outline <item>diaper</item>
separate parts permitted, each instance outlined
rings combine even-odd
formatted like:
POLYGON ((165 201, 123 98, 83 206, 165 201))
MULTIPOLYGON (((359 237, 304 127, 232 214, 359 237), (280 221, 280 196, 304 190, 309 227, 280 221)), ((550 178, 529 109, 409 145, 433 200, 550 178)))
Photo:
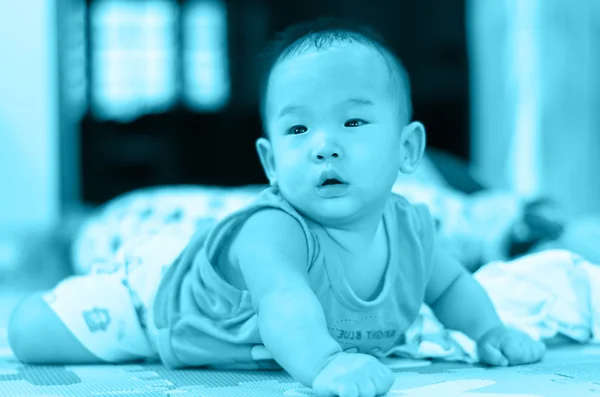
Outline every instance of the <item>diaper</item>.
POLYGON ((51 291, 42 297, 77 339, 92 353, 101 359, 112 363, 144 359, 158 359, 156 340, 157 331, 155 327, 152 310, 154 299, 163 275, 190 241, 179 234, 169 234, 164 232, 144 235, 131 240, 119 250, 115 261, 94 263, 88 275, 70 277, 62 281, 51 291))

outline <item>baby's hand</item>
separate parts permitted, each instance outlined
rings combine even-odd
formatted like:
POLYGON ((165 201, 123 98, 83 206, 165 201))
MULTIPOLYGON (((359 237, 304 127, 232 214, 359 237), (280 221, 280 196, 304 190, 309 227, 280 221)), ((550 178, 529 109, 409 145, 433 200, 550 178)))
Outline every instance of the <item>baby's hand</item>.
POLYGON ((395 380, 393 372, 376 358, 367 354, 355 353, 346 353, 342 352, 335 355, 333 359, 324 367, 314 380, 312 385, 313 391, 318 397, 329 397, 333 396, 348 397, 373 397, 377 395, 383 394, 389 391, 395 380))
POLYGON ((544 343, 534 340, 526 334, 520 331, 508 328, 504 326, 500 326, 489 331, 480 338, 477 344, 480 362, 493 366, 519 365, 532 363, 540 361, 544 356, 546 349, 544 343))

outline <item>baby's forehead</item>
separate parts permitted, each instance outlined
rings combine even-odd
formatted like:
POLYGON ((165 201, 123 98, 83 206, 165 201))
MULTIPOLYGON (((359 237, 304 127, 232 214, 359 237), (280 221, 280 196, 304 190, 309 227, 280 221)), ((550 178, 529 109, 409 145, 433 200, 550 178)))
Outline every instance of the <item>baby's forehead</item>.
MULTIPOLYGON (((280 56, 271 67, 262 86, 261 105, 261 114, 264 120, 272 119, 273 112, 277 113, 278 107, 284 107, 283 102, 295 93, 302 91, 306 93, 315 86, 309 82, 319 79, 308 79, 307 87, 302 87, 303 81, 299 79, 296 85, 293 79, 289 79, 294 67, 298 71, 312 67, 314 76, 320 76, 325 65, 311 61, 311 56, 321 53, 327 53, 333 60, 331 64, 336 65, 335 58, 339 64, 344 66, 346 57, 356 58, 361 56, 367 67, 360 73, 348 73, 346 81, 352 82, 355 76, 359 74, 377 78, 371 79, 363 79, 363 85, 373 86, 384 87, 377 91, 384 94, 388 105, 399 106, 403 119, 409 120, 413 109, 410 102, 410 85, 406 71, 400 60, 393 51, 388 49, 385 45, 367 40, 363 42, 332 42, 316 47, 313 41, 307 41, 297 46, 282 52, 280 56), (286 81, 288 84, 271 84, 273 80, 286 81), (278 75, 275 79, 274 74, 278 75)), ((341 87, 340 91, 346 91, 344 81, 337 77, 337 71, 334 67, 329 69, 329 75, 340 84, 335 87, 341 87)), ((327 85, 315 87, 317 91, 325 89, 327 93, 327 85)), ((306 99, 312 95, 305 95, 306 99)))
MULTIPOLYGON (((357 82, 366 82, 370 85, 388 85, 393 72, 393 67, 384 54, 375 48, 357 43, 349 43, 342 45, 333 45, 326 48, 316 48, 312 47, 295 53, 287 54, 276 63, 271 71, 269 80, 279 83, 286 82, 284 89, 289 89, 291 85, 300 85, 317 81, 325 83, 322 88, 327 88, 329 83, 334 82, 345 84, 353 84, 357 82)), ((272 88, 280 88, 282 84, 273 84, 272 88)))
POLYGON ((311 44, 305 44, 288 52, 284 52, 275 64, 271 72, 277 67, 292 63, 298 60, 305 62, 316 61, 318 54, 327 54, 327 58, 338 59, 346 59, 350 56, 363 58, 370 63, 374 65, 383 61, 387 62, 387 55, 385 50, 376 46, 375 44, 354 42, 335 42, 321 47, 317 47, 311 44))
POLYGON ((388 58, 383 51, 373 46, 360 43, 343 43, 329 46, 325 48, 305 47, 298 51, 285 55, 276 63, 271 71, 267 92, 269 97, 275 96, 279 100, 281 95, 285 96, 292 95, 298 90, 305 91, 314 89, 326 92, 333 90, 346 91, 348 87, 361 87, 368 92, 375 90, 380 94, 389 94, 391 86, 396 79, 393 60, 388 58))

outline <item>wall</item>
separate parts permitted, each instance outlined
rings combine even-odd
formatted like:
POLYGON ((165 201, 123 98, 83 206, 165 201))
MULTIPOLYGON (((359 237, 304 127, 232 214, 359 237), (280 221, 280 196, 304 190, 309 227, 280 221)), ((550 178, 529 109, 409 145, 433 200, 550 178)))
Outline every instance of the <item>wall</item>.
POLYGON ((499 2, 488 2, 469 0, 467 16, 471 81, 471 118, 473 172, 489 185, 514 191, 524 196, 546 195, 555 198, 570 216, 600 212, 600 179, 597 174, 600 168, 600 50, 596 39, 600 34, 600 2, 591 0, 572 1, 552 0, 507 0, 499 2))
POLYGON ((56 85, 54 16, 55 0, 37 1, 20 1, 0 0, 0 231, 0 235, 22 231, 39 230, 49 227, 57 220, 59 213, 59 199, 57 105, 57 89, 56 85))

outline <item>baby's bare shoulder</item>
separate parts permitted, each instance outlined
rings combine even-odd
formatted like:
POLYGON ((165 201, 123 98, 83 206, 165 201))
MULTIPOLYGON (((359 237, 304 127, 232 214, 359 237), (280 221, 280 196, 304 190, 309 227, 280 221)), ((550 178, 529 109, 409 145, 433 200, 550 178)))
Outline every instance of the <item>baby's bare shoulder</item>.
POLYGON ((231 247, 232 253, 238 261, 261 261, 282 260, 306 263, 307 253, 307 242, 301 225, 293 216, 282 210, 274 208, 268 208, 257 211, 248 217, 238 231, 231 247))
POLYGON ((249 249, 254 250, 258 248, 270 248, 268 252, 275 252, 280 249, 306 249, 306 240, 302 227, 298 221, 291 215, 282 210, 274 208, 267 208, 258 211, 249 216, 244 222, 237 233, 233 246, 237 249, 245 250, 249 249))
POLYGON ((231 247, 232 253, 247 286, 253 296, 254 301, 258 302, 268 291, 286 286, 299 285, 304 281, 308 284, 307 244, 303 229, 299 222, 292 216, 282 210, 274 209, 265 209, 252 214, 244 223, 239 230, 231 247))

